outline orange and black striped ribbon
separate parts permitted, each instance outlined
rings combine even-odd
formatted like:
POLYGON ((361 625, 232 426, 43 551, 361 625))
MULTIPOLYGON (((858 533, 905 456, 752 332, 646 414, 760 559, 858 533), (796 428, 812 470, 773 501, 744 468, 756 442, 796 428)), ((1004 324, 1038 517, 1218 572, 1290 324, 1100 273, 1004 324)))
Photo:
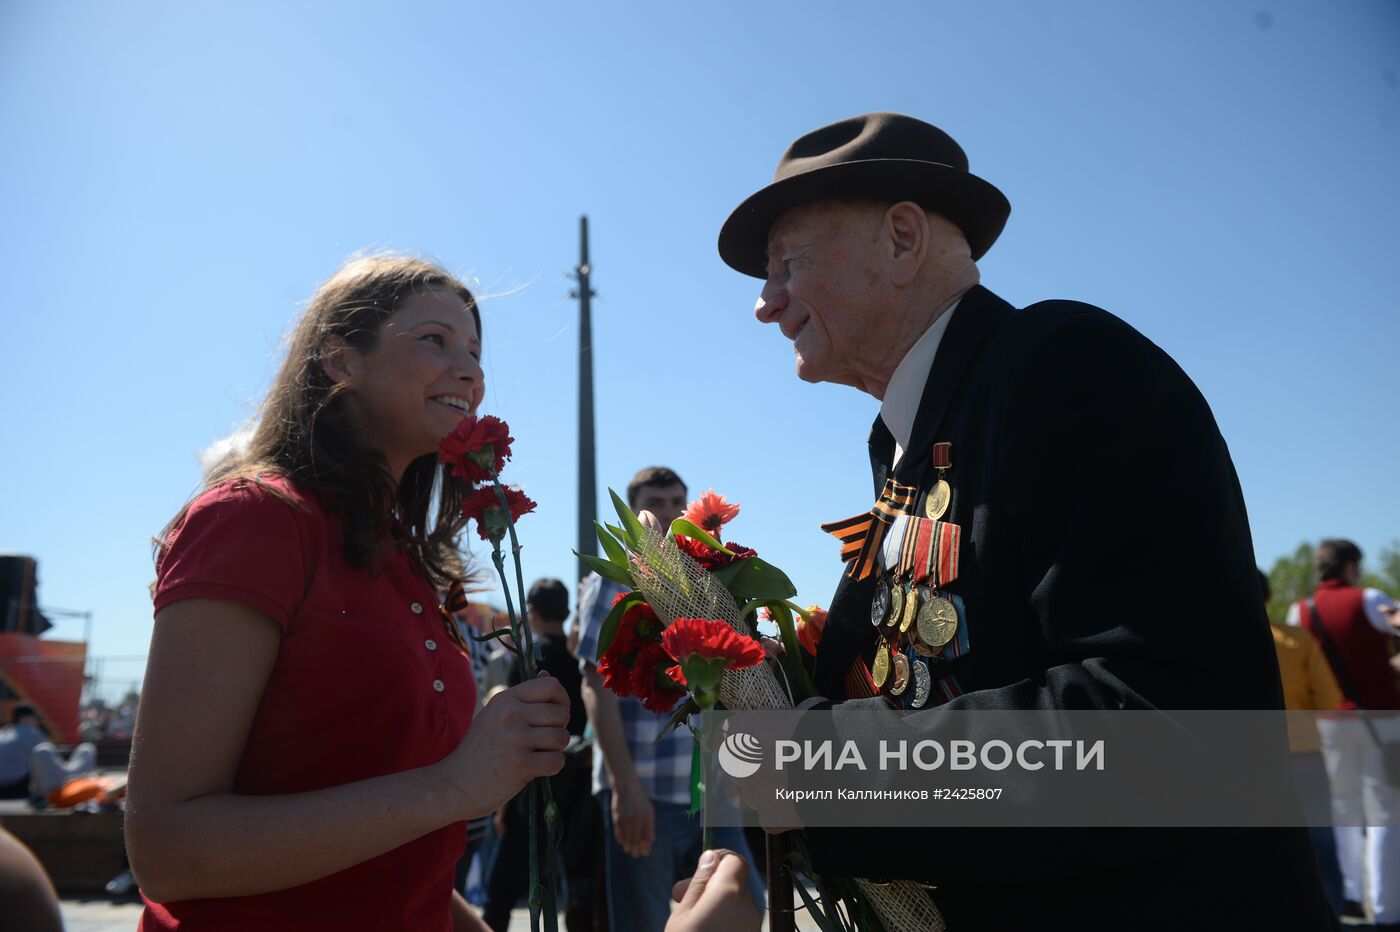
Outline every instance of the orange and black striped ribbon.
POLYGON ((851 699, 864 698, 870 698, 879 695, 879 690, 875 685, 871 674, 863 658, 857 655, 848 670, 844 680, 847 698, 851 699))
POLYGON ((466 610, 469 604, 464 586, 460 580, 453 580, 450 584, 445 601, 440 606, 440 611, 446 632, 449 638, 462 653, 469 655, 470 649, 462 633, 458 627, 455 616, 466 610))
POLYGON ((897 515, 908 514, 918 493, 917 487, 899 483, 889 476, 874 507, 868 512, 845 520, 822 525, 822 530, 836 537, 842 543, 841 560, 849 564, 847 574, 854 579, 863 580, 872 574, 885 536, 897 515))
POLYGON ((451 583, 447 594, 446 605, 447 609, 454 614, 464 611, 468 606, 468 598, 463 583, 459 580, 454 579, 451 583))

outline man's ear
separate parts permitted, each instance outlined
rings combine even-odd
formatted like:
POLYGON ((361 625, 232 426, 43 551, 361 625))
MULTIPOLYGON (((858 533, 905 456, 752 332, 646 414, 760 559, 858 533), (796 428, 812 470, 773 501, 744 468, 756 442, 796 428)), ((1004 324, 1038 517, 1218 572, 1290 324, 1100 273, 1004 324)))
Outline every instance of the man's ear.
POLYGON ((353 349, 342 337, 333 335, 322 338, 318 352, 318 361, 325 374, 333 384, 341 386, 353 379, 353 349))
POLYGON ((922 207, 910 201, 903 201, 893 205, 886 210, 883 217, 883 231, 888 241, 891 283, 898 287, 906 287, 915 281, 929 247, 930 233, 927 215, 922 207))

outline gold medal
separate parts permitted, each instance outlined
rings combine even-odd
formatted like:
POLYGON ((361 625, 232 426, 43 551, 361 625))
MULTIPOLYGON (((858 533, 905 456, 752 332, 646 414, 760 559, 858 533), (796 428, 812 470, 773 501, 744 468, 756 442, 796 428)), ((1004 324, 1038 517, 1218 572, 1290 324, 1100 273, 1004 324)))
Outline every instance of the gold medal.
POLYGON ((892 627, 901 622, 905 608, 906 594, 902 588, 893 583, 889 586, 891 605, 887 620, 887 624, 892 627))
POLYGON ((947 512, 951 499, 951 490, 949 485, 944 479, 940 478, 929 491, 925 500, 924 511, 928 519, 935 520, 940 518, 947 512))
POLYGON ((920 602, 918 590, 912 588, 906 593, 903 612, 899 624, 900 633, 908 632, 915 622, 918 616, 920 608, 920 602))
POLYGON ((921 656, 931 659, 939 657, 944 650, 944 646, 932 647, 915 638, 913 642, 914 651, 921 656))
POLYGON ((914 694, 911 704, 913 708, 922 708, 929 698, 931 687, 931 678, 928 666, 920 660, 913 663, 914 694))
POLYGON ((882 688, 888 678, 890 670, 890 662, 889 651, 883 638, 878 642, 872 672, 874 684, 878 688, 882 688))
POLYGON ((958 623, 956 610, 951 602, 941 597, 936 596, 925 603, 919 613, 917 622, 919 638, 930 647, 941 647, 949 642, 956 632, 958 623))
POLYGON ((892 695, 901 695, 906 689, 910 681, 910 665, 908 659, 903 653, 895 654, 893 665, 894 680, 890 690, 892 695))

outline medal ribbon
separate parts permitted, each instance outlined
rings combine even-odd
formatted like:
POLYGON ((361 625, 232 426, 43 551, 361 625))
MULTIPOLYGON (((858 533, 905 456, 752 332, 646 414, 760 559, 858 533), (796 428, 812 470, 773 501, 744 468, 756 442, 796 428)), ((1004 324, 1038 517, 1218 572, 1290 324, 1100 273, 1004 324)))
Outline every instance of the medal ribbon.
POLYGON ((915 581, 920 583, 928 581, 935 576, 937 564, 937 543, 936 526, 943 523, 921 518, 918 525, 916 534, 910 548, 912 553, 910 574, 915 581))
POLYGON ((899 544, 898 572, 905 579, 913 578, 915 566, 912 547, 918 536, 920 524, 925 520, 920 518, 911 516, 908 521, 902 528, 899 544))
POLYGON ((902 554, 902 542, 907 534, 909 525, 917 519, 910 515, 900 514, 895 517, 881 547, 879 562, 879 568, 883 570, 898 569, 902 554))
POLYGON ((842 543, 841 560, 849 563, 847 575, 857 580, 863 580, 872 574, 886 536, 896 517, 909 512, 918 493, 917 487, 899 483, 889 476, 875 505, 869 512, 843 520, 821 525, 822 530, 836 537, 842 543))
POLYGON ((938 581, 938 586, 946 586, 958 578, 960 526, 947 522, 937 521, 937 552, 936 557, 938 581))

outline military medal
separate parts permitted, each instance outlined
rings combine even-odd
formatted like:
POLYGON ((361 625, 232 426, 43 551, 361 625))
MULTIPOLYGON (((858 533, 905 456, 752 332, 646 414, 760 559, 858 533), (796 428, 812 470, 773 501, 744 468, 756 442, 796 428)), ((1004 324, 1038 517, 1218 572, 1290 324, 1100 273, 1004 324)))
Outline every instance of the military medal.
POLYGON ((908 658, 902 653, 896 653, 893 660, 893 680, 890 691, 892 695, 898 696, 904 693, 910 682, 910 664, 908 658))
POLYGON ((890 670, 890 660, 888 647, 882 636, 877 645, 877 650, 875 655, 872 674, 874 683, 877 688, 882 688, 888 678, 890 670))
POLYGON ((889 588, 882 582, 877 582, 875 595, 872 602, 871 615, 872 626, 879 627, 890 614, 891 604, 891 598, 889 588))
POLYGON ((951 502, 951 489, 944 476, 951 465, 951 442, 934 443, 932 454, 932 464, 938 471, 938 479, 927 494, 924 507, 925 515, 932 520, 940 519, 946 512, 951 502))
POLYGON ((944 646, 933 647, 924 643, 916 637, 913 641, 913 650, 920 656, 932 659, 939 657, 944 650, 944 646))
POLYGON ((931 686, 931 676, 927 664, 921 660, 917 660, 912 664, 913 670, 914 694, 911 704, 913 708, 920 708, 924 706, 929 697, 931 686))
POLYGON ((888 586, 891 600, 891 609, 887 618, 887 624, 892 627, 896 625, 901 621, 905 608, 905 592, 897 585, 892 583, 888 586))
POLYGON ((920 608, 920 601, 918 592, 915 588, 911 587, 906 594, 904 608, 899 624, 899 632, 904 633, 909 631, 916 621, 920 608))
POLYGON ((930 519, 935 520, 941 518, 946 512, 951 500, 951 489, 948 483, 940 477, 929 491, 925 503, 925 515, 930 519))
POLYGON ((956 610, 951 602, 939 596, 935 596, 927 601, 919 613, 917 622, 919 638, 930 647, 941 647, 949 642, 957 631, 958 619, 956 610))

